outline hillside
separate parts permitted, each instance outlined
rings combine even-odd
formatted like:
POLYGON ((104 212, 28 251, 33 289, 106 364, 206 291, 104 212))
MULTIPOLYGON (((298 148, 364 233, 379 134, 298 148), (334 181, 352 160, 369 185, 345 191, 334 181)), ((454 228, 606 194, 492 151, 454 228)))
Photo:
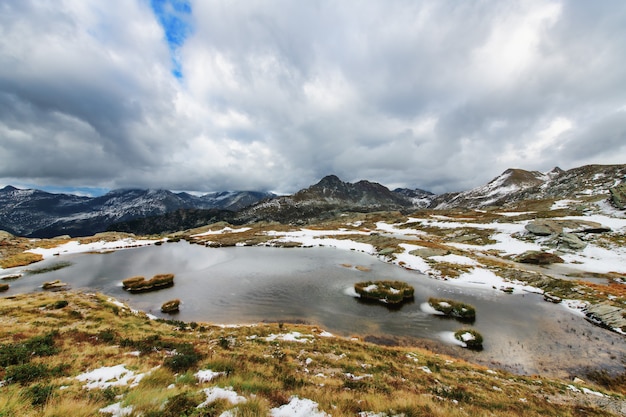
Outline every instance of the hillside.
POLYGON ((0 378, 4 381, 0 393, 0 408, 5 416, 94 416, 99 415, 188 416, 231 415, 254 416, 387 416, 391 415, 449 417, 486 415, 497 416, 617 416, 624 406, 621 396, 613 393, 606 397, 601 388, 580 382, 570 383, 536 377, 522 377, 473 365, 415 347, 384 347, 334 336, 317 327, 274 323, 235 327, 223 327, 204 323, 152 320, 142 313, 134 312, 122 303, 102 295, 62 292, 22 295, 0 299, 0 320, 3 330, 0 334, 0 378))

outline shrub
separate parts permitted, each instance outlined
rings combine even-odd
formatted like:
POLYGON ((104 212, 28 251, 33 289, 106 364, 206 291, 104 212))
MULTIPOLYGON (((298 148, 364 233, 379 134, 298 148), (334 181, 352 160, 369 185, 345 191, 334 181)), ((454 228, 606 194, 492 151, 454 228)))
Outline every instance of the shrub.
POLYGON ((67 300, 57 300, 53 305, 53 309, 60 309, 65 307, 69 304, 67 300))
POLYGON ((54 393, 57 387, 53 385, 48 385, 36 384, 28 389, 28 395, 30 398, 32 406, 41 406, 46 404, 50 398, 54 396, 54 393))
POLYGON ((37 336, 20 343, 0 345, 0 366, 5 367, 12 365, 18 365, 28 363, 32 356, 50 356, 59 352, 55 345, 54 337, 58 335, 58 332, 52 332, 42 336, 37 336))
POLYGON ((24 385, 36 380, 49 376, 51 373, 50 369, 45 364, 38 364, 24 363, 22 364, 9 366, 6 370, 5 379, 10 383, 19 383, 24 385))
POLYGON ((185 371, 197 364, 202 359, 202 355, 196 351, 193 345, 189 343, 184 343, 177 346, 175 354, 165 359, 163 365, 167 368, 174 372, 185 371))

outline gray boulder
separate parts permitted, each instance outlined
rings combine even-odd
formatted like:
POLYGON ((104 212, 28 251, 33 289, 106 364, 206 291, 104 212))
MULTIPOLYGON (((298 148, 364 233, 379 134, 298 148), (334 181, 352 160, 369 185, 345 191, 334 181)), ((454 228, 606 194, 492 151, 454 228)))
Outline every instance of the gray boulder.
POLYGON ((559 236, 559 247, 563 249, 564 248, 575 250, 581 250, 585 248, 587 244, 583 241, 576 235, 571 233, 561 233, 559 236))

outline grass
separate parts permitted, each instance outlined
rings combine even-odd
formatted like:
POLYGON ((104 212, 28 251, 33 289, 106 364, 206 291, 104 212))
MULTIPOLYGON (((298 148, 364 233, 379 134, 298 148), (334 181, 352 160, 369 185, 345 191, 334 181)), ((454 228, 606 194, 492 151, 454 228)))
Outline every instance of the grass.
POLYGON ((158 274, 149 280, 147 280, 143 277, 139 276, 128 278, 122 281, 123 287, 126 290, 133 293, 145 292, 157 290, 170 287, 174 285, 174 274, 158 274))
POLYGON ((43 256, 39 254, 36 254, 28 252, 22 252, 5 258, 0 260, 0 267, 5 269, 17 267, 24 266, 43 260, 43 256))
POLYGON ((382 302, 386 304, 399 304, 405 301, 413 299, 414 295, 414 288, 405 282, 399 281, 388 281, 373 281, 359 282, 354 285, 355 290, 364 300, 372 300, 382 302))
MULTIPOLYGON (((5 361, 14 365, 0 366, 0 379, 13 378, 12 382, 0 389, 0 409, 3 416, 94 416, 103 407, 121 401, 123 406, 133 406, 133 415, 156 416, 188 416, 215 415, 237 408, 236 415, 268 415, 271 409, 286 404, 293 395, 316 402, 319 409, 335 417, 352 416, 365 412, 412 416, 545 416, 612 415, 583 394, 572 395, 566 386, 571 382, 518 376, 485 368, 413 347, 385 347, 348 339, 319 337, 320 329, 312 326, 268 323, 234 328, 222 328, 205 323, 181 325, 178 321, 155 321, 122 307, 112 310, 107 296, 68 292, 26 294, 0 300, 0 351, 12 352, 5 361), (119 364, 145 376, 137 386, 124 385, 101 390, 85 390, 75 376, 90 370, 119 364), (202 390, 216 386, 231 387, 248 401, 237 405, 219 400, 199 409, 195 407, 206 399, 202 390), (266 341, 268 335, 294 331, 310 335, 310 343, 266 341), (199 383, 193 375, 202 368, 225 373, 209 382, 199 383), (40 308, 53 305, 64 299, 69 303, 62 309, 40 308), (34 355, 20 356, 19 351, 38 352, 34 355), (587 414, 579 414, 582 406, 587 414), (16 369, 17 364, 29 365, 16 369), (130 355, 139 350, 139 356, 130 355)), ((595 390, 620 391, 623 381, 616 380, 611 388, 588 387, 595 390)))
POLYGON ((454 337, 458 340, 464 343, 468 349, 477 350, 482 350, 483 346, 483 338, 481 334, 475 330, 471 329, 460 329, 454 333, 454 337))
POLYGON ((62 261, 49 266, 26 270, 27 273, 32 275, 41 274, 58 270, 68 267, 72 265, 72 263, 67 261, 62 261))
POLYGON ((476 312, 475 307, 468 304, 449 299, 445 299, 430 297, 428 300, 428 304, 436 310, 442 313, 446 316, 456 318, 462 321, 466 321, 473 322, 476 318, 476 312))

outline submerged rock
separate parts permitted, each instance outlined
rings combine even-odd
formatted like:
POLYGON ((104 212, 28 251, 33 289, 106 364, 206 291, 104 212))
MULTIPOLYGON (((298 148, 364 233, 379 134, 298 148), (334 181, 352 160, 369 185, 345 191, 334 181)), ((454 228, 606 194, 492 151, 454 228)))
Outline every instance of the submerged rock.
POLYGON ((45 290, 49 290, 58 291, 63 290, 68 288, 70 286, 66 283, 62 282, 59 280, 53 280, 55 281, 44 282, 41 287, 45 290))
POLYGON ((167 313, 169 314, 179 312, 180 301, 179 299, 175 299, 166 302, 162 305, 161 310, 163 313, 167 313))

